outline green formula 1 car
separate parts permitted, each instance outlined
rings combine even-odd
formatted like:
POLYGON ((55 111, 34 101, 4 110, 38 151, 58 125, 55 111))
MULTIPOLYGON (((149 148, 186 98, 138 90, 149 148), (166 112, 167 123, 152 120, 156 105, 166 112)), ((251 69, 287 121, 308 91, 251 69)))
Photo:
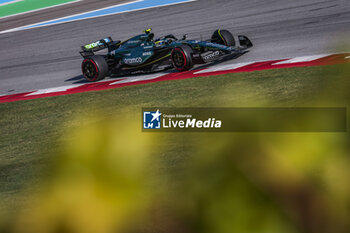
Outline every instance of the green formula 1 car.
POLYGON ((106 38, 90 44, 83 46, 80 53, 84 59, 82 63, 82 73, 86 80, 91 81, 97 81, 103 79, 107 76, 119 76, 129 74, 155 72, 173 68, 179 71, 185 71, 189 70, 196 64, 202 64, 220 60, 234 58, 244 53, 249 48, 253 46, 250 40, 245 36, 240 35, 235 38, 228 30, 216 30, 210 39, 205 41, 195 40, 187 40, 185 35, 182 39, 178 39, 172 34, 166 36, 158 39, 154 39, 154 34, 148 29, 142 34, 131 38, 125 41, 113 41, 111 37, 106 38), (108 49, 107 55, 97 55, 94 53, 104 49, 108 49))

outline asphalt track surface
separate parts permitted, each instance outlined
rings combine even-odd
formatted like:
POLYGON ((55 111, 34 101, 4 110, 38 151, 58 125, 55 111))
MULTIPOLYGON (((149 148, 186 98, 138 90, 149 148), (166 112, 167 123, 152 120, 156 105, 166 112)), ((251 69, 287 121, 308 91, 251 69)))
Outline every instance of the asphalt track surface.
MULTIPOLYGON (((243 34, 250 37, 255 46, 250 52, 231 62, 242 62, 268 60, 308 55, 349 52, 345 44, 350 37, 350 0, 295 0, 291 1, 283 0, 199 0, 194 2, 160 8, 151 9, 79 21, 29 30, 0 34, 0 95, 11 94, 84 82, 81 75, 80 66, 82 59, 78 53, 81 45, 109 36, 122 40, 130 37, 141 32, 148 27, 152 27, 156 37, 171 33, 179 37, 187 33, 189 38, 198 39, 208 39, 216 28, 227 28, 235 34, 243 34)), ((67 9, 55 9, 55 12, 35 12, 36 22, 48 20, 59 15, 64 17, 67 13, 67 9)), ((8 29, 14 26, 23 26, 31 23, 32 17, 27 16, 28 20, 13 17, 5 24, 0 20, 1 30, 8 29)), ((76 12, 90 10, 86 5, 80 4, 71 11, 76 12)), ((99 7, 110 6, 112 1, 96 1, 99 7)))

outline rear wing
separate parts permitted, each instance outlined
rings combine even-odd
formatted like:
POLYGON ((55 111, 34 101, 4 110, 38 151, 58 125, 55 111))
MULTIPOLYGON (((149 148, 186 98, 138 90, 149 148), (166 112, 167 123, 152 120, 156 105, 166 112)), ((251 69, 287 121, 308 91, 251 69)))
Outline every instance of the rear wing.
POLYGON ((90 51, 95 52, 104 49, 108 47, 108 44, 112 44, 113 42, 112 38, 110 37, 103 39, 86 45, 81 47, 83 51, 90 51))
POLYGON ((94 51, 95 52, 108 48, 110 50, 111 47, 115 48, 120 42, 121 41, 116 41, 115 43, 111 37, 107 37, 107 38, 91 43, 81 47, 82 51, 80 53, 84 58, 87 57, 94 55, 94 51))

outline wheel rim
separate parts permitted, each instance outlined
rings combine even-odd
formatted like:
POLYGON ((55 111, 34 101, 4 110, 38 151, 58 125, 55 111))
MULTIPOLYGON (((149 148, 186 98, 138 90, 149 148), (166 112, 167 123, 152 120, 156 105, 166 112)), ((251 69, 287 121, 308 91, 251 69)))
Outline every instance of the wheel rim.
POLYGON ((91 61, 87 61, 87 63, 86 61, 83 67, 83 73, 85 77, 89 80, 94 80, 96 76, 98 71, 97 71, 95 66, 91 61))
POLYGON ((184 66, 185 60, 183 54, 179 51, 174 51, 173 55, 173 59, 174 65, 178 68, 182 68, 184 66))

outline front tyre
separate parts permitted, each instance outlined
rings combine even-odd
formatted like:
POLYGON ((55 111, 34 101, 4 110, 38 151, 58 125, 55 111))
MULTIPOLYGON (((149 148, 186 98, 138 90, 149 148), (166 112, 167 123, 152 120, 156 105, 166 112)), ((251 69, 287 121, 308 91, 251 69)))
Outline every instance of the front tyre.
POLYGON ((181 72, 181 71, 185 71, 190 70, 193 66, 193 62, 192 57, 193 51, 191 47, 187 45, 182 45, 178 47, 177 47, 172 50, 171 57, 172 63, 175 69, 181 72))
POLYGON ((82 65, 82 72, 84 77, 87 81, 92 82, 104 79, 107 76, 108 72, 108 66, 107 62, 103 56, 95 55, 97 56, 92 56, 83 60, 82 65))
POLYGON ((227 30, 223 30, 217 29, 213 34, 211 40, 211 42, 224 45, 226 46, 233 47, 235 46, 235 41, 234 37, 231 32, 230 32, 227 30))

